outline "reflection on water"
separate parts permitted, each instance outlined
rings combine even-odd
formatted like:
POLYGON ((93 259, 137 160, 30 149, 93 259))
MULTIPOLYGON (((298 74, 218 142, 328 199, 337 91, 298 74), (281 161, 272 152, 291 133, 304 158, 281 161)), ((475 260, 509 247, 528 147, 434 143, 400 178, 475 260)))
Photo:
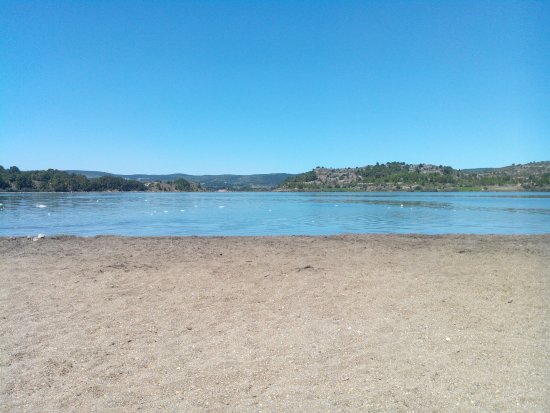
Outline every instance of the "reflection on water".
POLYGON ((87 235, 107 234, 132 235, 321 235, 344 233, 476 233, 519 234, 550 233, 550 195, 543 193, 67 193, 26 193, 10 194, 2 193, 0 197, 0 235, 29 235, 37 233, 87 235))

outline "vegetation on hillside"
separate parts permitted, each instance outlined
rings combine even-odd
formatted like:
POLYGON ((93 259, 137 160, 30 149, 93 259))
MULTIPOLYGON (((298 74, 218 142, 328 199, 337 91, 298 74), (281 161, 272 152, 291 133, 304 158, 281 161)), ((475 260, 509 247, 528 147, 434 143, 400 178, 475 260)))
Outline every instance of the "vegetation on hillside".
POLYGON ((138 181, 110 175, 106 175, 90 179, 85 176, 52 169, 45 170, 25 171, 21 171, 15 166, 6 169, 0 165, 0 191, 58 192, 127 191, 146 191, 150 190, 187 191, 197 190, 197 186, 183 179, 179 179, 173 182, 167 183, 163 183, 162 186, 148 185, 138 181))
POLYGON ((164 184, 170 182, 175 182, 179 179, 183 179, 191 183, 198 183, 203 190, 215 191, 218 190, 243 191, 268 191, 278 187, 283 181, 294 175, 283 173, 240 175, 225 174, 221 175, 191 175, 180 173, 159 175, 143 174, 120 175, 97 171, 71 170, 66 172, 73 173, 91 178, 107 175, 118 176, 127 179, 134 179, 147 184, 151 182, 158 182, 161 188, 169 188, 164 184))
POLYGON ((280 185, 279 190, 318 191, 400 191, 462 191, 489 190, 534 190, 545 191, 550 190, 550 162, 535 162, 523 165, 514 165, 502 168, 490 168, 475 170, 456 170, 449 166, 422 164, 408 164, 401 162, 391 162, 383 164, 370 165, 362 167, 334 169, 330 168, 318 167, 313 170, 295 176, 288 179, 280 185))
MULTIPOLYGON (((385 164, 370 165, 362 167, 338 169, 319 167, 307 172, 287 178, 276 190, 283 191, 467 191, 496 190, 523 191, 550 191, 550 162, 534 162, 523 165, 513 165, 501 168, 489 168, 462 170, 456 170, 449 166, 422 164, 408 164, 401 162, 390 162, 385 164)), ((283 174, 253 175, 254 179, 247 180, 245 176, 223 175, 211 176, 207 186, 179 177, 172 181, 140 181, 119 176, 106 175, 90 178, 83 175, 51 169, 30 171, 21 171, 15 166, 6 169, 0 165, 0 191, 75 192, 108 191, 150 191, 159 192, 216 190, 220 189, 241 190, 269 190, 265 185, 268 179, 280 179, 283 174)))
POLYGON ((201 185, 194 182, 188 181, 182 178, 179 178, 174 181, 163 181, 143 182, 148 191, 157 192, 191 192, 202 191, 204 190, 201 185))

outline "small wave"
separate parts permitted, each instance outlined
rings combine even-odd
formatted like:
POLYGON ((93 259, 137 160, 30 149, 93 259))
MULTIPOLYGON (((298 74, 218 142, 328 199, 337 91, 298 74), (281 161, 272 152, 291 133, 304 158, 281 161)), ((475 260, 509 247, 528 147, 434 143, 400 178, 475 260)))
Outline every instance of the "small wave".
POLYGON ((47 208, 47 206, 42 204, 39 204, 35 206, 38 208, 47 208))
POLYGON ((224 205, 221 205, 217 207, 221 209, 224 208, 226 207, 224 205))

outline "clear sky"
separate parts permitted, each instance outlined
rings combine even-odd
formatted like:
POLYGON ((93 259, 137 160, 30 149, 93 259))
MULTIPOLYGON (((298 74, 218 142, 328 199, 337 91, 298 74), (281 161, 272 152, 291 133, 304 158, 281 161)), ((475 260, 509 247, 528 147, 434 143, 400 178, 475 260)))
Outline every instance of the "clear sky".
POLYGON ((12 1, 0 1, 0 166, 18 165, 23 170, 48 168, 100 170, 118 173, 190 173, 194 174, 300 172, 319 166, 345 167, 392 161, 436 163, 460 168, 503 165, 550 159, 550 1, 516 1, 219 1, 12 1))

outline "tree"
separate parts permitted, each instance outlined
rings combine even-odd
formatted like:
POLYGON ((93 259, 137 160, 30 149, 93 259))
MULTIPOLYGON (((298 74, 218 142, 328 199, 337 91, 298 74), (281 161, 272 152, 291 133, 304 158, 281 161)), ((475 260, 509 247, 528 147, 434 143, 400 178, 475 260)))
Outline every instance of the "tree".
POLYGON ((128 180, 120 177, 110 176, 106 175, 98 178, 91 179, 89 188, 93 191, 143 191, 147 189, 144 184, 140 182, 133 180, 128 180))
POLYGON ((30 174, 25 173, 23 174, 19 174, 16 179, 15 182, 17 191, 18 190, 22 190, 26 189, 28 190, 32 189, 33 186, 32 181, 29 175, 30 174))
POLYGON ((68 190, 66 183, 61 174, 55 174, 49 182, 50 189, 55 192, 67 192, 68 190))
POLYGON ((191 191, 191 186, 190 182, 182 178, 181 178, 174 180, 174 185, 176 190, 181 191, 191 191))
POLYGON ((3 177, 1 175, 0 178, 0 189, 6 190, 7 189, 11 189, 11 184, 10 186, 9 182, 5 181, 3 177))

